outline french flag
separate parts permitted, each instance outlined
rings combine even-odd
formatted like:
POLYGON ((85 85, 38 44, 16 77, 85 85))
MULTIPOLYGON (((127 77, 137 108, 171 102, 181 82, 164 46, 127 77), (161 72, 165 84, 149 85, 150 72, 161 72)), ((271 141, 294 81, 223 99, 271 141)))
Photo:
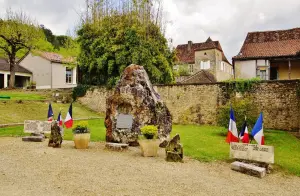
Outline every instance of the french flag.
POLYGON ((64 125, 65 123, 66 128, 71 128, 73 126, 72 111, 72 102, 69 108, 69 110, 66 117, 65 121, 64 125))
POLYGON ((228 132, 226 140, 227 143, 235 142, 239 142, 238 133, 236 125, 236 121, 234 116, 234 112, 232 108, 230 108, 230 118, 228 132))
POLYGON ((251 134, 252 134, 253 137, 259 145, 264 145, 265 142, 264 141, 263 125, 263 115, 261 112, 260 115, 258 119, 255 124, 251 134))
POLYGON ((48 113, 47 117, 49 122, 52 122, 53 120, 53 116, 54 116, 52 108, 51 103, 49 103, 48 113))
POLYGON ((240 137, 239 135, 241 141, 244 143, 249 143, 249 135, 247 126, 247 122, 245 121, 242 127, 242 129, 240 133, 240 137))
POLYGON ((62 112, 60 112, 57 119, 57 122, 59 126, 62 126, 63 124, 61 113, 62 112))

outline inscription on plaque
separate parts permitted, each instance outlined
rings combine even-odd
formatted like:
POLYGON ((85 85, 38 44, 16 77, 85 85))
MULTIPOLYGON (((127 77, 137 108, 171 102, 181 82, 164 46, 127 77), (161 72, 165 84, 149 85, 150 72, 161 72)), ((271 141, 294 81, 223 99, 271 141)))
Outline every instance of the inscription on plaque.
POLYGON ((269 146, 253 144, 233 143, 231 143, 230 146, 230 158, 240 159, 257 161, 261 162, 270 163, 274 163, 274 148, 273 146, 269 146))
POLYGON ((132 127, 133 119, 132 115, 124 114, 119 114, 117 117, 117 128, 131 129, 132 127))

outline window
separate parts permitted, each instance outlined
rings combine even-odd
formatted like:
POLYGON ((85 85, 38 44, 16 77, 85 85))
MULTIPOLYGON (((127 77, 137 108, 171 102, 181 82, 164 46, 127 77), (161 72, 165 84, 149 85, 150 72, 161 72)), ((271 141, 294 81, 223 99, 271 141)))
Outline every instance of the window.
POLYGON ((210 61, 201 61, 200 64, 200 69, 210 69, 210 61))
POLYGON ((223 71, 224 71, 224 65, 222 61, 220 64, 220 70, 223 71))
POLYGON ((194 72, 193 68, 193 64, 190 64, 189 67, 189 72, 192 74, 194 72))
POLYGON ((257 76, 261 78, 259 79, 266 80, 267 78, 267 74, 266 70, 258 70, 258 74, 260 74, 257 76))
POLYGON ((66 68, 66 82, 67 84, 71 84, 72 82, 72 80, 73 70, 69 68, 66 68))

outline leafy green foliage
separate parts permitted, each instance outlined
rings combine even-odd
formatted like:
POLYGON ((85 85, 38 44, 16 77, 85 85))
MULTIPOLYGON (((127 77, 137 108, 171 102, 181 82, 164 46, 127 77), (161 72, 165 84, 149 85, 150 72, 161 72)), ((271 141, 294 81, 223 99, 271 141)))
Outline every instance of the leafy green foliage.
POLYGON ((157 135, 158 130, 157 126, 151 125, 145 125, 147 126, 143 126, 141 129, 141 132, 146 139, 152 139, 156 137, 157 135))
POLYGON ((228 92, 235 92, 244 93, 250 91, 251 91, 255 84, 259 83, 261 81, 260 78, 254 78, 250 79, 239 79, 229 80, 225 81, 226 87, 228 92))
POLYGON ((243 99, 236 99, 231 102, 232 103, 227 103, 227 104, 218 108, 218 114, 217 116, 218 120, 218 124, 223 127, 228 128, 229 119, 230 111, 230 106, 232 106, 236 120, 236 122, 238 130, 241 130, 241 128, 245 120, 245 116, 247 119, 248 129, 250 130, 254 125, 257 119, 259 114, 258 110, 253 102, 249 98, 245 98, 243 99))
POLYGON ((83 74, 82 79, 82 83, 96 85, 102 85, 113 86, 119 78, 124 69, 131 64, 143 65, 153 83, 170 83, 174 80, 172 67, 175 56, 174 52, 167 47, 167 41, 161 32, 159 27, 152 22, 150 22, 146 25, 144 24, 132 14, 113 14, 110 16, 106 16, 96 24, 84 24, 78 32, 81 51, 78 59, 81 71, 83 74))
POLYGON ((186 66, 181 66, 180 64, 179 68, 178 73, 180 76, 189 76, 190 75, 189 68, 186 66))
POLYGON ((90 133, 90 132, 88 128, 88 121, 81 121, 77 122, 73 125, 72 130, 74 134, 79 134, 90 133))
POLYGON ((78 86, 73 88, 72 95, 73 100, 76 101, 78 97, 82 97, 85 96, 85 95, 87 91, 90 87, 88 85, 84 85, 80 84, 78 86))
POLYGON ((8 57, 10 65, 10 69, 11 71, 10 75, 9 88, 13 88, 15 84, 15 70, 16 58, 19 53, 25 53, 36 47, 38 41, 43 40, 45 37, 42 31, 39 26, 34 24, 30 18, 25 14, 21 12, 15 13, 8 9, 7 14, 5 19, 0 19, 0 50, 5 57, 8 57))

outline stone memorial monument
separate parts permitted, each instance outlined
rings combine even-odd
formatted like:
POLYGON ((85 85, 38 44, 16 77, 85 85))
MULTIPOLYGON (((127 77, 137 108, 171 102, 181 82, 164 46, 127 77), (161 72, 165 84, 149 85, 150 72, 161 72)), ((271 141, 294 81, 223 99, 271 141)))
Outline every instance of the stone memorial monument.
POLYGON ((62 140, 61 130, 56 121, 51 124, 51 132, 48 144, 48 147, 59 148, 61 148, 61 144, 63 139, 62 140))
POLYGON ((139 145, 138 144, 137 140, 140 133, 140 128, 145 125, 154 125, 158 126, 158 136, 161 141, 160 147, 165 147, 172 128, 172 120, 171 115, 168 109, 161 99, 158 93, 154 89, 144 68, 138 65, 129 65, 124 71, 119 82, 116 86, 112 96, 107 99, 106 106, 106 116, 105 120, 106 132, 106 142, 123 143, 133 146, 139 145))
POLYGON ((169 142, 165 150, 166 152, 166 161, 171 162, 183 162, 183 148, 181 144, 180 143, 180 138, 179 134, 175 134, 177 135, 170 141, 169 142))

